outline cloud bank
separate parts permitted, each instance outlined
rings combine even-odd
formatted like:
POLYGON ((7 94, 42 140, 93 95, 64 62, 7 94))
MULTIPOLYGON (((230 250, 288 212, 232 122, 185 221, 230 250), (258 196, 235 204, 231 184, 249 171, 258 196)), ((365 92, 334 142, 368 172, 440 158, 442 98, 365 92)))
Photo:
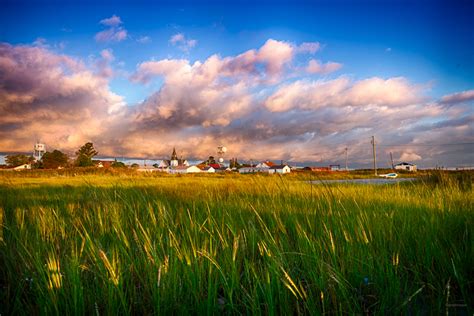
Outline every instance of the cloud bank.
MULTIPOLYGON (((211 55, 206 60, 168 59, 142 61, 130 77, 131 82, 147 85, 159 79, 161 86, 138 105, 126 106, 122 97, 110 90, 109 81, 113 76, 114 52, 105 49, 92 64, 40 47, 0 44, 0 151, 28 151, 36 139, 40 139, 52 147, 72 151, 87 141, 93 141, 102 154, 114 156, 166 157, 174 146, 184 156, 202 158, 215 153, 217 145, 225 144, 229 149, 229 155, 247 159, 266 159, 340 163, 344 161, 344 148, 348 149, 351 164, 368 166, 371 160, 370 136, 375 135, 378 143, 379 165, 388 167, 390 151, 396 160, 409 160, 431 166, 438 164, 462 165, 474 161, 472 147, 455 144, 473 142, 474 133, 473 90, 455 93, 436 100, 427 97, 423 86, 403 77, 374 77, 361 79, 332 73, 341 69, 340 63, 319 61, 312 57, 321 49, 320 43, 294 43, 269 39, 261 47, 248 50, 234 56, 211 55)), ((122 24, 119 16, 101 20, 102 25, 115 28, 122 24)), ((181 33, 169 39, 177 44, 189 41, 181 33)))

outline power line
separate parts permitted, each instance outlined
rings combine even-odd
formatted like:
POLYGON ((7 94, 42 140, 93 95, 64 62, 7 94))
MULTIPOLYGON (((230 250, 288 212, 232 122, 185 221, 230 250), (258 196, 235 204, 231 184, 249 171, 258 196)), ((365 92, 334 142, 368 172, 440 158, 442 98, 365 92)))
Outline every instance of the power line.
POLYGON ((454 146, 461 145, 474 145, 474 142, 467 142, 463 143, 448 143, 430 144, 378 144, 378 146, 391 147, 396 147, 421 146, 451 146, 456 145, 454 146))
MULTIPOLYGON (((467 142, 463 143, 446 143, 432 144, 434 143, 428 144, 383 144, 377 143, 378 148, 379 147, 425 147, 448 146, 469 145, 474 145, 474 142, 467 142)), ((345 149, 340 149, 335 151, 327 150, 314 153, 312 154, 314 155, 335 154, 339 153, 340 150, 343 154, 345 149)), ((351 148, 367 148, 367 147, 371 148, 373 146, 368 144, 363 144, 355 145, 351 144, 351 148)))

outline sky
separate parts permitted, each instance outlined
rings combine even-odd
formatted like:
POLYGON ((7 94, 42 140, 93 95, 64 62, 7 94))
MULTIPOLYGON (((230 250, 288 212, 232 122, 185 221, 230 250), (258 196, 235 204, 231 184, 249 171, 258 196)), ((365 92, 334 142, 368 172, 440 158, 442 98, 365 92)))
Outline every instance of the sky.
POLYGON ((85 142, 92 141, 102 156, 157 159, 168 157, 175 146, 179 155, 192 159, 215 155, 217 146, 224 145, 228 148, 227 156, 247 160, 280 160, 318 165, 344 163, 346 148, 350 165, 356 167, 370 166, 372 162, 371 136, 375 136, 379 165, 388 166, 391 152, 395 161, 409 161, 425 167, 474 165, 474 40, 474 1, 337 1, 236 1, 227 3, 219 1, 167 2, 125 1, 0 1, 0 152, 30 152, 36 140, 44 142, 50 150, 57 149, 72 154, 85 142))

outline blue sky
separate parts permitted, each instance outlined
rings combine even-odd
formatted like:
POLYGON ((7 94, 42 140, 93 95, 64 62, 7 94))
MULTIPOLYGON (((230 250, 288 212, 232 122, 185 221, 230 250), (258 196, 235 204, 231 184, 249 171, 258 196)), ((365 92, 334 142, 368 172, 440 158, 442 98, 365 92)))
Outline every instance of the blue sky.
POLYGON ((310 144, 326 152, 334 151, 330 146, 353 143, 355 138, 378 133, 384 142, 396 144, 399 158, 426 160, 431 165, 456 158, 462 164, 472 157, 472 146, 448 153, 435 150, 423 156, 420 149, 412 150, 417 143, 433 143, 442 136, 448 141, 461 143, 472 141, 472 106, 474 82, 474 1, 343 1, 302 2, 266 1, 255 4, 251 1, 222 3, 217 1, 183 2, 110 1, 104 2, 82 1, 2 1, 0 13, 0 41, 4 46, 1 54, 12 64, 21 65, 21 71, 13 67, 0 68, 1 91, 7 104, 3 109, 6 118, 0 122, 0 133, 19 134, 17 141, 0 143, 0 151, 20 150, 27 147, 15 145, 33 136, 49 140, 50 144, 68 150, 85 139, 100 139, 103 153, 148 157, 165 155, 169 146, 180 144, 185 154, 199 156, 213 146, 210 139, 217 137, 237 144, 235 154, 260 157, 266 151, 272 158, 295 159, 295 152, 307 161, 335 160, 331 157, 312 156, 303 150, 310 144), (44 134, 31 120, 35 113, 55 124, 55 138, 44 134), (289 143, 277 151, 267 151, 281 140, 289 143), (20 92, 10 84, 23 81, 29 84, 20 92), (21 106, 31 112, 27 119, 16 114, 21 106), (380 120, 391 121, 383 131, 377 130, 380 120), (308 118, 328 126, 312 128, 308 118), (162 147, 149 139, 166 139, 162 147), (87 116, 97 118, 96 123, 85 123, 87 116), (315 45, 311 50, 303 49, 304 43, 315 45), (460 152, 468 152, 471 156, 460 158, 460 152), (133 153, 127 143, 137 144, 133 153), (404 117, 396 124, 393 115, 404 117), (203 72, 210 77, 201 82, 203 72), (408 113, 417 113, 416 118, 410 118, 408 113), (403 144, 409 145, 406 150, 400 149, 403 144), (324 89, 338 94, 325 94, 324 89), (65 109, 74 114, 65 116, 65 109))

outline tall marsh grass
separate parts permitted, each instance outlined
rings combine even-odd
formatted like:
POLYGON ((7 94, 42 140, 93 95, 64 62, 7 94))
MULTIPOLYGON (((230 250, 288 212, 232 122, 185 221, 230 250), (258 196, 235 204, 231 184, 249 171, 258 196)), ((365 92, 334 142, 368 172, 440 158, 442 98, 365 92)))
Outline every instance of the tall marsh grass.
POLYGON ((474 273, 474 213, 472 188, 445 181, 440 186, 428 181, 378 186, 364 185, 311 185, 303 181, 277 176, 163 177, 124 175, 84 175, 75 177, 65 176, 26 178, 10 175, 1 177, 0 200, 0 314, 197 314, 354 314, 404 314, 473 313, 474 273))

